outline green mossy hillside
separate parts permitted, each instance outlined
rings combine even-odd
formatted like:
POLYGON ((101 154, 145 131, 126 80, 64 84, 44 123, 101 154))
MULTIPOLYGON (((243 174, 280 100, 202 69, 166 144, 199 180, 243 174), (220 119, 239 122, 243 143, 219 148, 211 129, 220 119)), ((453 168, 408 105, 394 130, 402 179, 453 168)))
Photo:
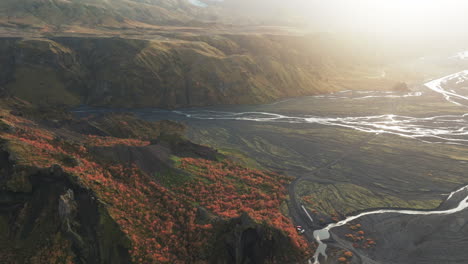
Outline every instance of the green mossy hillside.
POLYGON ((294 36, 248 35, 211 35, 202 37, 179 35, 167 35, 165 39, 153 40, 110 38, 58 37, 47 39, 0 39, 0 83, 4 91, 36 104, 73 106, 80 104, 131 108, 136 107, 157 107, 170 108, 228 104, 252 104, 269 102, 281 98, 326 93, 346 89, 362 89, 370 86, 374 89, 390 89, 389 79, 364 79, 369 62, 361 56, 350 55, 349 49, 334 44, 335 40, 318 35, 298 37, 294 36))

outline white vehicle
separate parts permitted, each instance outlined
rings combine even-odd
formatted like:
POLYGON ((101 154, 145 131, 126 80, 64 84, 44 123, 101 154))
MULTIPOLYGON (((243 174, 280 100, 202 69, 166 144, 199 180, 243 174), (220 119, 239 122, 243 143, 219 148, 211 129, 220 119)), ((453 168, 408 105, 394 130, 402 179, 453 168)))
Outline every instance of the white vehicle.
POLYGON ((304 234, 305 233, 305 229, 301 226, 296 226, 296 230, 298 233, 299 234, 304 234))

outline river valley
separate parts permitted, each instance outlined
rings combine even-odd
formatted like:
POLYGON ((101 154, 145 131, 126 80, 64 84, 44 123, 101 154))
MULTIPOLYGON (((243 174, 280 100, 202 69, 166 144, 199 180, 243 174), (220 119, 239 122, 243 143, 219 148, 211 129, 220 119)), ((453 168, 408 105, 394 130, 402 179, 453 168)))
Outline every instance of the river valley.
MULTIPOLYGON (((170 119, 183 122, 189 125, 189 138, 199 143, 213 146, 237 157, 242 162, 298 177, 303 182, 294 191, 299 203, 307 208, 316 222, 300 219, 308 228, 305 236, 319 244, 314 263, 335 263, 339 250, 345 249, 354 252, 353 263, 423 263, 427 256, 452 263, 465 263, 468 259, 465 253, 451 246, 450 258, 443 253, 432 257, 434 250, 443 248, 453 237, 453 232, 459 232, 467 226, 460 216, 466 214, 468 194, 466 188, 458 189, 468 182, 465 175, 468 164, 466 153, 468 142, 468 98, 464 95, 468 72, 459 72, 411 88, 409 92, 355 91, 345 91, 333 94, 288 99, 270 104, 250 106, 222 106, 172 111, 157 109, 140 109, 132 111, 143 119, 152 120, 170 119), (377 242, 377 246, 369 248, 357 246, 344 238, 350 222, 361 222, 366 234, 377 242), (452 223, 449 230, 439 227, 444 221, 452 223), (335 223, 331 219, 332 214, 339 216, 342 220, 335 223), (425 233, 419 229, 421 225, 433 233, 425 233), (307 202, 311 197, 315 200, 314 204, 307 202), (332 250, 332 254, 327 254, 327 246, 332 250), (397 247, 398 243, 403 244, 406 248, 397 247)), ((81 108, 75 113, 84 114, 127 110, 81 108)), ((460 238, 459 245, 468 245, 464 238, 460 238)), ((291 213, 296 222, 302 216, 291 213)))

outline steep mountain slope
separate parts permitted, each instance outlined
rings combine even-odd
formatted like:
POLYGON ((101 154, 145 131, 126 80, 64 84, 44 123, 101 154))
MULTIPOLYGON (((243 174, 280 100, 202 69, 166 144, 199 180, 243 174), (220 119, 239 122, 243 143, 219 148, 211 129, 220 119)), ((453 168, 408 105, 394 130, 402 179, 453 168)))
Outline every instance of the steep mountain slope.
POLYGON ((5 0, 0 2, 0 17, 1 25, 5 26, 26 28, 30 27, 39 28, 45 30, 59 30, 65 26, 73 25, 77 25, 85 27, 112 27, 121 28, 130 27, 138 23, 152 25, 181 25, 202 17, 204 10, 196 7, 183 0, 5 0))
POLYGON ((0 89, 7 93, 35 103, 56 105, 61 104, 72 106, 80 104, 120 107, 160 107, 169 108, 225 104, 245 104, 269 102, 280 98, 325 93, 348 89, 360 89, 370 87, 377 89, 388 89, 395 83, 387 78, 368 78, 375 75, 380 61, 368 47, 324 34, 307 35, 294 33, 286 29, 245 27, 219 22, 219 8, 230 9, 216 5, 205 8, 196 6, 184 0, 6 0, 0 2, 0 35, 5 37, 0 38, 0 89))
POLYGON ((184 128, 172 122, 148 123, 127 115, 113 115, 77 120, 60 111, 42 111, 16 99, 1 100, 0 163, 0 259, 1 263, 291 263, 305 260, 310 253, 306 241, 297 234, 291 221, 283 213, 286 208, 286 185, 290 179, 274 173, 246 168, 236 164, 213 149, 191 143, 180 135, 184 128), (145 135, 141 138, 116 138, 113 134, 123 136, 145 135), (39 121, 47 115, 55 116, 55 121, 39 121), (114 129, 124 125, 126 130, 114 129), (26 117, 40 120, 34 121, 26 117))
POLYGON ((359 89, 366 85, 372 85, 373 89, 390 88, 390 81, 384 78, 363 78, 370 63, 365 56, 354 55, 346 48, 335 44, 335 40, 321 35, 301 36, 247 35, 220 35, 190 36, 173 34, 162 40, 143 40, 139 39, 62 37, 31 39, 0 38, 0 84, 6 92, 36 103, 75 105, 82 103, 94 105, 124 107, 163 107, 167 108, 221 104, 239 104, 268 102, 279 98, 332 92, 342 89, 359 89), (358 79, 363 79, 362 83, 355 83, 358 79))

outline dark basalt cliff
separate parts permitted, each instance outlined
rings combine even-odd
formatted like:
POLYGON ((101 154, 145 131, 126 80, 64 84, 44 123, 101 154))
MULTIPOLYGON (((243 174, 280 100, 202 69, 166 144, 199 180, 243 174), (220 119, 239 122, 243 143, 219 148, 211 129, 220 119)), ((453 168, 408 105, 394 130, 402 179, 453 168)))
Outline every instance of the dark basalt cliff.
MULTIPOLYGON (((294 255, 301 256, 300 252, 289 244, 289 241, 284 239, 283 235, 280 231, 272 229, 266 225, 259 225, 246 214, 242 214, 240 217, 224 222, 219 225, 219 235, 217 239, 216 248, 217 253, 214 259, 213 263, 227 264, 242 263, 274 263, 273 259, 282 256, 294 255)), ((295 261, 300 262, 300 258, 295 261)))
POLYGON ((162 40, 151 40, 112 38, 61 37, 32 39, 0 38, 0 84, 4 92, 40 104, 61 104, 68 105, 87 104, 99 106, 128 107, 160 107, 169 108, 223 104, 248 104, 268 102, 280 98, 331 92, 346 88, 349 82, 341 77, 345 71, 361 67, 357 58, 350 55, 328 38, 321 36, 306 36, 302 37, 288 36, 253 35, 218 35, 214 36, 169 36, 162 40))
POLYGON ((14 158, 7 151, 1 151, 2 174, 0 181, 0 217, 1 221, 0 240, 1 259, 3 263, 48 263, 67 263, 72 260, 76 263, 131 263, 131 258, 128 252, 131 242, 119 228, 116 222, 110 217, 103 204, 97 199, 91 190, 82 186, 72 179, 71 175, 64 172, 59 166, 43 169, 15 165, 14 158), (75 254, 74 258, 65 256, 75 254))

